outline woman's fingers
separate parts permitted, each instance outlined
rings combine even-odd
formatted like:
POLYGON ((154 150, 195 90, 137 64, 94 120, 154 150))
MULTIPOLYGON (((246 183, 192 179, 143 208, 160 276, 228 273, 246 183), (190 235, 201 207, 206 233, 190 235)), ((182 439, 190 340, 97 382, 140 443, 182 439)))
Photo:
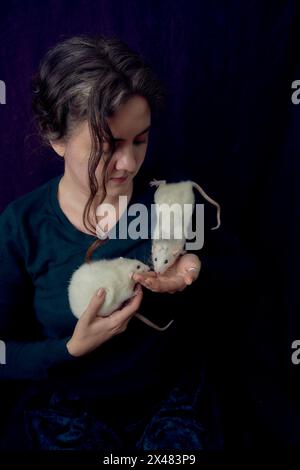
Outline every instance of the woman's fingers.
POLYGON ((179 259, 177 266, 178 271, 181 272, 188 272, 192 273, 195 272, 199 273, 199 272, 201 268, 201 262, 199 258, 196 255, 192 254, 186 254, 179 259))
POLYGON ((100 288, 93 296, 91 299, 89 304, 87 308, 81 317, 85 319, 86 321, 91 322, 97 315, 97 314, 101 308, 105 300, 105 289, 100 288))
POLYGON ((186 284, 186 285, 190 285, 192 284, 194 280, 193 276, 185 274, 184 276, 184 280, 186 284))
POLYGON ((148 272, 137 274, 139 273, 134 273, 132 277, 133 280, 137 282, 142 283, 146 281, 144 280, 155 278, 157 277, 157 273, 156 273, 153 271, 148 271, 148 272))
POLYGON ((175 274, 171 275, 169 274, 167 275, 163 274, 158 276, 154 280, 154 278, 146 280, 142 283, 144 286, 154 292, 161 293, 172 293, 183 286, 185 286, 185 283, 182 277, 175 274))
POLYGON ((135 294, 123 308, 114 312, 108 317, 107 318, 112 324, 112 326, 117 326, 122 323, 125 322, 130 319, 131 316, 137 311, 140 306, 142 300, 143 294, 143 292, 141 286, 137 286, 136 291, 135 289, 135 294))

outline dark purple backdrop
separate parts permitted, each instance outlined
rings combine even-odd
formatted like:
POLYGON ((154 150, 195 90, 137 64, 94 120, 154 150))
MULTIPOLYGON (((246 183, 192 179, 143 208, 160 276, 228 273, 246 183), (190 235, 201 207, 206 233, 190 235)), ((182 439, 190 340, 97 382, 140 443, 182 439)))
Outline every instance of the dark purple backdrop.
MULTIPOLYGON (((244 443, 265 442, 291 444, 300 442, 299 378, 300 366, 291 365, 291 341, 300 338, 299 279, 299 144, 300 108, 291 103, 291 83, 300 77, 300 59, 299 40, 300 18, 297 1, 288 0, 276 1, 242 0, 213 1, 169 0, 159 1, 133 0, 19 1, 13 0, 0 5, 0 79, 7 83, 7 103, 0 106, 0 210, 4 208, 8 202, 38 186, 63 170, 60 159, 51 151, 40 147, 32 121, 30 106, 30 80, 47 48, 64 38, 73 35, 99 33, 118 36, 143 55, 153 67, 168 89, 167 109, 153 130, 146 166, 150 176, 167 179, 189 177, 201 184, 209 194, 222 203, 224 220, 233 239, 243 247, 241 252, 257 266, 254 278, 244 272, 245 285, 251 277, 251 287, 242 294, 233 282, 227 302, 216 304, 223 316, 222 333, 215 324, 217 343, 212 345, 220 366, 226 380, 226 367, 231 368, 233 377, 239 376, 242 387, 238 390, 232 382, 232 395, 242 397, 242 410, 225 408, 229 422, 232 414, 243 414, 244 443), (240 365, 223 363, 222 355, 230 344, 234 351, 233 360, 239 358, 240 365), (230 311, 232 300, 235 306, 235 315, 230 311)), ((224 277, 235 279, 234 267, 228 256, 224 277)), ((240 438, 241 428, 233 431, 233 440, 240 438)))

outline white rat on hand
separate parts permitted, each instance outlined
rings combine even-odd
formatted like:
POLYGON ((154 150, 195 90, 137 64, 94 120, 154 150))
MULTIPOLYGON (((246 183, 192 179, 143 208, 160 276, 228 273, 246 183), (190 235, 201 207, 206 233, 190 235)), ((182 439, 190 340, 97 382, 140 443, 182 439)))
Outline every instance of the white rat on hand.
POLYGON ((152 263, 155 273, 137 273, 133 275, 134 280, 149 289, 155 292, 165 292, 172 293, 180 291, 197 279, 201 268, 201 263, 199 258, 194 254, 185 253, 184 248, 186 241, 184 234, 187 233, 187 229, 192 219, 192 210, 189 216, 184 219, 175 216, 185 214, 183 205, 188 204, 194 208, 195 200, 193 189, 197 189, 203 197, 217 208, 217 226, 212 228, 213 231, 220 226, 220 206, 217 202, 210 198, 198 184, 191 181, 167 184, 166 181, 160 181, 154 180, 149 184, 152 186, 159 186, 154 195, 154 199, 156 206, 156 219, 159 224, 162 216, 162 222, 159 226, 156 235, 158 232, 158 239, 154 238, 152 244, 152 263), (170 206, 174 206, 175 211, 174 218, 174 227, 170 226, 170 206), (175 234, 178 227, 182 236, 175 239, 175 234), (180 228, 176 224, 176 220, 180 222, 180 228))
MULTIPOLYGON (((136 281, 131 277, 135 273, 144 273, 150 270, 148 266, 138 260, 120 257, 115 259, 94 261, 81 265, 73 274, 70 280, 68 288, 68 292, 70 307, 73 314, 78 318, 84 313, 92 297, 100 287, 104 288, 106 293, 104 302, 98 313, 99 316, 109 316, 122 305, 122 303, 133 297, 136 281)), ((149 326, 159 331, 163 331, 168 328, 173 321, 169 322, 165 327, 161 328, 139 313, 134 315, 149 326)))
POLYGON ((218 229, 220 225, 220 206, 217 202, 210 198, 198 184, 191 181, 187 181, 176 183, 166 183, 166 181, 160 181, 154 180, 150 182, 150 186, 159 186, 155 192, 154 197, 156 213, 156 230, 159 238, 153 238, 152 249, 152 262, 155 272, 162 274, 172 265, 180 255, 185 253, 184 248, 186 242, 185 235, 191 222, 193 209, 195 204, 195 198, 193 188, 197 189, 203 197, 217 208, 217 225, 210 230, 218 229), (174 223, 172 226, 169 215, 171 207, 174 212, 174 223), (184 208, 188 206, 192 209, 188 215, 184 208), (179 233, 179 238, 175 237, 176 232, 179 233))

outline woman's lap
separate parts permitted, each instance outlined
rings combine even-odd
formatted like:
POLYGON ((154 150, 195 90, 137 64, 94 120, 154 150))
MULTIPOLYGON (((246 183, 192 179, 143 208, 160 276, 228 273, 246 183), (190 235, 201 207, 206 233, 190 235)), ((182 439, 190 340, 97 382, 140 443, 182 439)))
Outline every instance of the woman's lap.
POLYGON ((52 394, 49 405, 36 407, 33 402, 24 414, 26 442, 24 447, 33 450, 76 450, 111 451, 136 450, 140 451, 169 450, 207 450, 223 448, 223 438, 220 425, 218 405, 212 388, 208 386, 204 373, 199 379, 192 381, 184 380, 167 394, 164 399, 151 408, 142 416, 134 416, 135 404, 131 403, 127 408, 112 414, 107 413, 108 407, 104 406, 101 411, 101 404, 96 413, 79 398, 75 396, 66 399, 57 393, 52 394))

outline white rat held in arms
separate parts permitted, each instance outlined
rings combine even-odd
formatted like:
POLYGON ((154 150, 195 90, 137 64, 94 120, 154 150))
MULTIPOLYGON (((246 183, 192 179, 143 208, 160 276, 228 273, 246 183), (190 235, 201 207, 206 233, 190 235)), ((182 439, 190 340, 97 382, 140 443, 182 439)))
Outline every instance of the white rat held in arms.
POLYGON ((175 183, 166 183, 166 181, 160 181, 154 180, 150 182, 150 186, 159 186, 155 192, 154 197, 156 212, 156 226, 158 237, 153 239, 152 246, 152 262, 155 272, 162 274, 170 267, 171 267, 179 256, 185 253, 184 248, 186 241, 185 236, 191 223, 193 210, 195 203, 195 198, 193 189, 197 189, 203 197, 217 208, 217 225, 210 230, 218 229, 221 223, 220 218, 220 205, 206 194, 202 188, 196 183, 191 181, 187 181, 175 183), (172 228, 169 215, 171 206, 173 206, 174 214, 174 224, 172 228), (186 204, 192 209, 188 215, 185 209, 186 204), (174 236, 177 230, 181 235, 180 239, 174 236), (180 227, 176 227, 176 223, 180 223, 180 227))
MULTIPOLYGON (((120 257, 115 259, 94 261, 81 265, 73 274, 70 280, 68 288, 68 292, 70 307, 73 314, 78 318, 84 313, 92 297, 101 287, 105 289, 105 300, 98 313, 99 316, 108 316, 121 307, 123 303, 131 298, 134 294, 135 281, 132 278, 133 273, 139 273, 146 272, 150 270, 148 266, 138 260, 120 257)), ((165 327, 161 328, 139 313, 134 315, 149 326, 159 331, 163 331, 168 328, 173 321, 169 322, 165 327)))

